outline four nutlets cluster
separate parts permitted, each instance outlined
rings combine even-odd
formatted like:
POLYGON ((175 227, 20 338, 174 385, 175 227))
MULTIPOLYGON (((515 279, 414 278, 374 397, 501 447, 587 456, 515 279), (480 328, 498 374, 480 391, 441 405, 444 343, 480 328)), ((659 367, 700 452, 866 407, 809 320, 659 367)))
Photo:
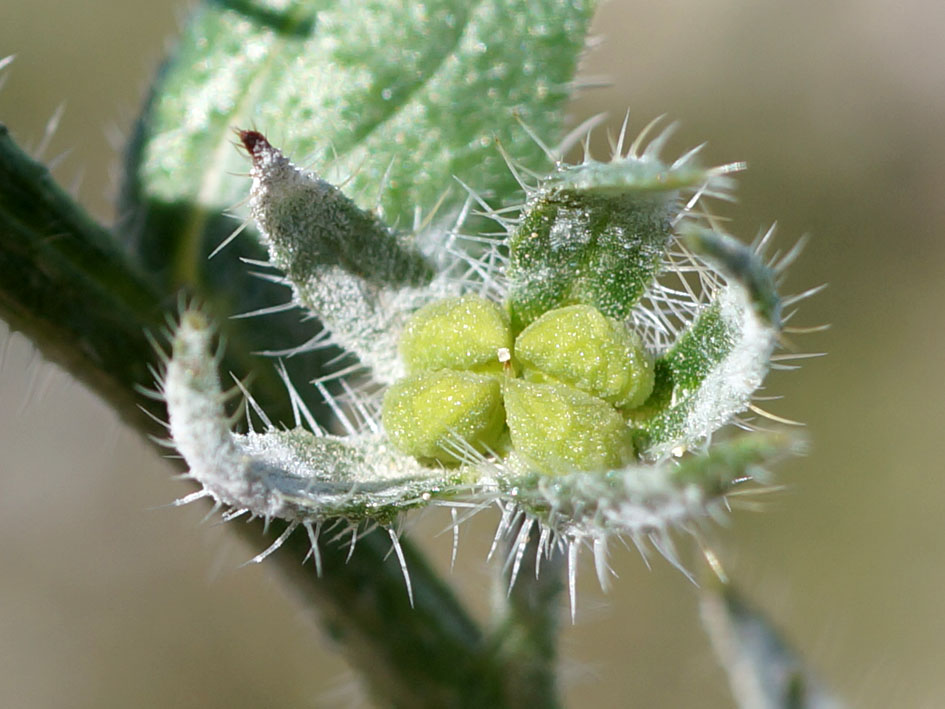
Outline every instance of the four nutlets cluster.
POLYGON ((566 165, 556 158, 552 172, 525 187, 525 199, 518 207, 494 210, 475 192, 469 199, 503 228, 499 236, 463 237, 461 223, 405 233, 392 229, 327 182, 298 167, 255 130, 239 134, 253 162, 250 210, 276 273, 267 276, 291 288, 294 302, 326 326, 311 347, 339 346, 356 358, 316 383, 338 422, 326 427, 307 411, 303 397, 285 377, 297 415, 295 429, 280 428, 250 399, 265 431, 232 432, 213 358, 211 321, 191 312, 182 317, 164 384, 174 441, 206 495, 235 513, 281 518, 309 530, 314 547, 322 521, 343 519, 356 531, 361 523, 386 525, 396 539, 395 520, 407 509, 433 504, 478 509, 495 502, 508 512, 502 520, 522 519, 542 530, 541 554, 556 546, 592 546, 604 570, 608 537, 622 534, 670 553, 669 530, 724 509, 724 496, 790 443, 785 437, 758 432, 726 440, 713 440, 715 432, 732 421, 751 429, 745 414, 768 369, 782 324, 775 272, 793 258, 790 253, 772 269, 761 258, 767 236, 750 249, 722 231, 701 203, 705 197, 728 198, 734 165, 705 169, 694 164, 694 151, 668 164, 659 157, 667 132, 647 143, 642 135, 624 153, 621 136, 611 161, 566 165))
POLYGON ((653 360, 643 347, 641 338, 617 320, 605 316, 591 305, 577 304, 549 310, 514 337, 507 314, 498 304, 475 295, 446 298, 423 307, 407 323, 400 341, 400 353, 409 375, 394 384, 384 396, 382 416, 384 428, 397 450, 422 460, 453 464, 468 458, 468 450, 501 457, 513 449, 537 470, 548 475, 619 468, 633 460, 633 443, 624 417, 646 400, 653 388, 653 360))

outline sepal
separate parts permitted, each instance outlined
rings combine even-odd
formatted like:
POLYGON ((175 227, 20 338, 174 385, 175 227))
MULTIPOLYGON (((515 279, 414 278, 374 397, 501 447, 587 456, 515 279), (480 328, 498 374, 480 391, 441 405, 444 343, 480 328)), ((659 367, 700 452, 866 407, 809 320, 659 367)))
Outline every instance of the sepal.
POLYGON ((710 271, 705 280, 711 289, 707 303, 700 305, 691 323, 668 350, 656 360, 654 392, 644 406, 632 412, 630 421, 638 430, 636 441, 639 453, 647 459, 655 460, 706 444, 713 433, 746 408, 767 373, 780 329, 780 304, 771 272, 755 252, 730 237, 703 229, 693 227, 683 232, 682 242, 702 262, 724 276, 724 284, 710 271))
POLYGON ((513 327, 520 330, 551 309, 577 303, 592 305, 610 318, 626 319, 664 266, 674 229, 687 212, 687 198, 692 195, 726 197, 731 181, 724 174, 738 166, 704 169, 693 166, 691 152, 670 165, 662 162, 657 154, 663 142, 660 136, 639 153, 634 145, 625 156, 618 154, 607 164, 588 160, 578 165, 559 165, 555 173, 531 190, 521 218, 509 235, 508 298, 513 327))

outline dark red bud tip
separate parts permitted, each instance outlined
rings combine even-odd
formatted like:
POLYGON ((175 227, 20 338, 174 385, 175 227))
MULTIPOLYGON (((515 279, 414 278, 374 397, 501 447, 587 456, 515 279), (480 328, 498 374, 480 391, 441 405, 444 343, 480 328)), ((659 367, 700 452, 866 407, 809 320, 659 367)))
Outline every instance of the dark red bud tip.
POLYGON ((253 130, 238 130, 238 135, 244 146, 251 156, 253 156, 266 149, 271 147, 268 141, 260 132, 253 130))

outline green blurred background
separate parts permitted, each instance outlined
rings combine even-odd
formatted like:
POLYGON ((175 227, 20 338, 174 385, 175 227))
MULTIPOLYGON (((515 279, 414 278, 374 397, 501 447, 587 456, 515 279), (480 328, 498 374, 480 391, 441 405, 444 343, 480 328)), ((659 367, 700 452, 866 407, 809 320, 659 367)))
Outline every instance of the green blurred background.
MULTIPOLYGON (((764 498, 763 511, 736 510, 728 527, 715 532, 712 544, 748 595, 769 612, 829 686, 857 707, 945 706, 945 528, 945 485, 939 447, 945 416, 942 358, 945 291, 945 4, 931 0, 806 2, 743 0, 612 0, 600 9, 594 29, 603 42, 584 62, 583 77, 611 85, 580 92, 572 107, 572 123, 605 109, 615 129, 628 106, 636 129, 663 112, 683 123, 670 149, 681 150, 708 139, 707 162, 747 161, 732 231, 747 239, 777 219, 781 246, 809 233, 812 241, 788 280, 788 292, 828 282, 828 290, 805 304, 795 324, 833 323, 831 331, 796 339, 799 351, 828 351, 796 372, 774 373, 767 389, 786 398, 768 405, 778 414, 807 421, 812 453, 777 469, 785 491, 764 498)), ((205 509, 152 509, 186 491, 159 459, 87 392, 35 357, 22 337, 5 335, 0 401, 0 701, 3 707, 189 707, 348 706, 360 699, 350 671, 262 567, 238 568, 253 552, 213 524, 199 525, 205 509)), ((38 144, 46 120, 63 101, 66 112, 45 156, 70 151, 55 171, 66 185, 81 175, 80 197, 95 214, 111 222, 120 147, 157 62, 186 11, 180 2, 4 0, 0 16, 0 55, 18 55, 0 99, 0 116, 26 144, 38 144)), ((658 557, 649 571, 636 552, 613 548, 613 565, 621 577, 607 596, 597 588, 589 557, 581 564, 578 623, 563 630, 561 675, 571 707, 731 707, 727 687, 699 627, 696 589, 658 557)), ((483 558, 495 519, 484 519, 464 529, 455 582, 479 609, 491 583, 483 558)), ((434 536, 446 519, 429 513, 413 529, 444 565, 449 536, 434 536)))

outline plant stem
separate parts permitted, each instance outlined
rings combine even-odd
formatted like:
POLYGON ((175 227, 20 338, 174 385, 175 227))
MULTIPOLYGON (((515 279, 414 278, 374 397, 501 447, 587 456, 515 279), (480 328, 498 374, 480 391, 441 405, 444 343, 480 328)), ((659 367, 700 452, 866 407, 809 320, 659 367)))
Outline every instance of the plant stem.
MULTIPOLYGON (((506 668, 504 693, 509 699, 512 706, 534 709, 552 709, 560 706, 556 682, 557 640, 563 583, 564 562, 562 554, 555 548, 550 558, 541 560, 540 574, 536 572, 539 544, 534 528, 522 551, 518 575, 510 589, 512 564, 507 564, 498 581, 500 586, 496 590, 499 601, 495 614, 496 623, 490 639, 497 661, 506 668)), ((509 530, 506 554, 515 554, 520 527, 509 530)))
POLYGON ((380 529, 360 539, 349 561, 346 545, 321 546, 323 577, 317 578, 310 564, 303 567, 299 562, 309 547, 304 535, 294 535, 275 556, 292 559, 294 564, 280 563, 280 571, 287 576, 288 586, 315 600, 323 625, 339 644, 352 665, 359 668, 378 706, 436 709, 450 707, 520 707, 507 693, 506 678, 513 671, 490 653, 479 628, 415 548, 401 540, 414 594, 414 607, 410 606, 402 572, 396 556, 390 553, 390 539, 380 529))
POLYGON ((4 125, 0 124, 0 315, 13 328, 30 337, 47 359, 57 363, 109 402, 127 422, 139 429, 153 434, 154 426, 137 407, 145 404, 152 414, 164 416, 163 406, 154 401, 143 401, 133 388, 152 380, 146 364, 154 358, 154 351, 143 332, 160 330, 168 305, 115 245, 110 233, 99 225, 55 183, 45 166, 33 160, 15 144, 4 125))

